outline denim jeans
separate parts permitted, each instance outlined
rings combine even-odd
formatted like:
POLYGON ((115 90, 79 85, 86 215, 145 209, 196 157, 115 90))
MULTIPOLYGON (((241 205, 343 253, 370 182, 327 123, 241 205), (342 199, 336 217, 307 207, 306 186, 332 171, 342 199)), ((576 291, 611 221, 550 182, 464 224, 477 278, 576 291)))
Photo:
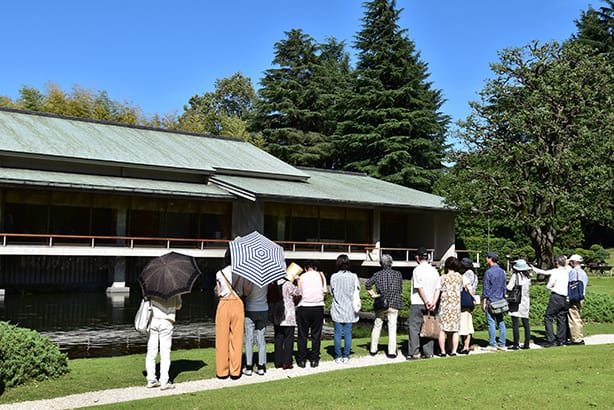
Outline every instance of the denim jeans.
POLYGON ((253 366, 254 334, 258 350, 258 366, 264 366, 266 363, 267 352, 266 351, 265 330, 268 313, 267 311, 255 312, 247 311, 245 318, 244 327, 245 335, 244 333, 245 350, 246 366, 250 367, 253 366))
POLYGON ((347 358, 349 357, 352 343, 352 323, 344 323, 334 322, 334 342, 335 358, 339 358, 343 357, 347 358), (344 341, 343 354, 341 347, 341 339, 343 335, 344 341))
POLYGON ((498 323, 499 329, 499 347, 506 347, 506 328, 503 314, 496 314, 492 315, 487 307, 485 312, 488 326, 489 345, 495 347, 497 346, 496 339, 496 328, 498 323))

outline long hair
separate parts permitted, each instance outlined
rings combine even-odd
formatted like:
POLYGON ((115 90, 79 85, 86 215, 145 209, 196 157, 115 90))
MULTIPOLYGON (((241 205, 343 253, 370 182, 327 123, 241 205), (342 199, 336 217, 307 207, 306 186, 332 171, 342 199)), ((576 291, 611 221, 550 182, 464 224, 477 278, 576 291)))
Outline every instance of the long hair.
POLYGON ((338 271, 349 271, 350 269, 350 262, 349 258, 346 254, 343 254, 339 255, 336 261, 336 267, 338 271))

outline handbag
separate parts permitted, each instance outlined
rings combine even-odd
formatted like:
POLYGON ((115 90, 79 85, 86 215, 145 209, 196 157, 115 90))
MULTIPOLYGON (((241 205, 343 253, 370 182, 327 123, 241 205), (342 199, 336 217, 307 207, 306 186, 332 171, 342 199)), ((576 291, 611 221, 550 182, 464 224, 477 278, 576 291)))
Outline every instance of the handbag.
POLYGON ((519 277, 518 273, 514 273, 515 277, 515 284, 512 289, 511 291, 508 291, 507 295, 506 293, 506 298, 509 304, 511 304, 516 305, 521 303, 522 295, 522 288, 519 284, 519 277))
POLYGON ((440 320, 439 316, 429 312, 425 315, 423 315, 423 322, 420 333, 420 337, 432 339, 438 339, 441 331, 440 320))
POLYGON ((360 295, 360 283, 357 278, 356 282, 355 287, 353 294, 353 308, 355 313, 357 313, 361 310, 362 304, 362 303, 360 295))
POLYGON ((146 298, 143 298, 135 316, 134 322, 135 330, 139 333, 146 336, 149 332, 150 324, 152 319, 153 313, 150 300, 146 298))
POLYGON ((580 280, 578 280, 578 274, 576 270, 576 280, 569 281, 568 286, 568 298, 570 303, 578 303, 584 299, 584 283, 580 280))
POLYGON ((461 292, 461 308, 466 308, 473 309, 475 306, 475 300, 473 296, 464 286, 461 292))
POLYGON ((497 301, 490 302, 489 307, 491 313, 494 314, 501 314, 505 313, 509 311, 509 306, 508 302, 505 298, 497 301))
POLYGON ((384 296, 380 295, 373 299, 373 307, 375 312, 381 311, 389 308, 389 304, 387 299, 384 296))

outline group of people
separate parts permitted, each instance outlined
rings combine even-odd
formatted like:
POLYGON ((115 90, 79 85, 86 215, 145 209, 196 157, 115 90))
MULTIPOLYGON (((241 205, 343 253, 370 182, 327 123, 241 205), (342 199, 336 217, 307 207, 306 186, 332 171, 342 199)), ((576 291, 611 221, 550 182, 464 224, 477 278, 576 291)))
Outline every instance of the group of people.
MULTIPOLYGON (((408 360, 470 353, 474 306, 461 305, 461 293, 466 292, 485 313, 488 326, 488 351, 530 349, 530 328, 529 323, 531 272, 549 276, 547 287, 551 293, 544 319, 547 340, 543 348, 566 344, 584 344, 581 313, 583 300, 568 302, 568 284, 572 281, 582 281, 582 292, 586 291, 588 277, 582 267, 582 258, 578 255, 555 257, 555 269, 543 270, 529 265, 522 258, 514 262, 509 280, 498 263, 499 257, 494 251, 486 254, 487 269, 484 275, 481 303, 477 294, 478 277, 469 258, 458 259, 452 256, 445 259, 443 276, 431 265, 428 251, 421 246, 416 255, 417 266, 413 270, 410 299, 408 360), (508 306, 513 328, 513 345, 506 347, 505 312, 492 311, 491 307, 495 302, 503 300, 514 287, 521 287, 520 300, 508 306), (439 317, 439 335, 426 337, 421 333, 427 315, 439 317), (524 344, 520 345, 520 322, 524 330, 524 344), (556 317, 557 331, 552 327, 556 317)), ((294 328, 298 328, 296 364, 300 367, 318 367, 320 359, 320 345, 324 320, 324 299, 328 289, 327 280, 315 261, 307 261, 302 268, 292 263, 285 276, 266 287, 259 287, 232 273, 228 251, 225 257, 225 267, 216 273, 216 294, 219 298, 215 320, 216 374, 218 378, 238 378, 242 375, 265 375, 267 358, 265 335, 266 323, 271 317, 274 325, 274 364, 276 368, 293 369, 294 328), (245 346, 245 366, 241 365, 245 346), (254 345, 258 350, 254 364, 254 345)), ((397 325, 399 312, 403 307, 403 274, 392 268, 393 258, 385 253, 380 259, 381 270, 374 273, 364 284, 371 298, 381 298, 381 308, 376 310, 369 348, 371 356, 378 353, 381 330, 386 320, 388 332, 387 357, 397 358, 397 325)), ((336 272, 330 277, 330 291, 332 298, 330 313, 334 326, 334 354, 336 363, 348 363, 352 346, 352 327, 359 319, 355 298, 360 289, 359 277, 351 271, 349 256, 342 254, 336 260, 336 272)), ((153 314, 146 358, 147 387, 175 388, 169 380, 170 354, 175 314, 181 307, 181 296, 176 296, 168 300, 151 298, 153 314), (160 379, 156 378, 155 361, 159 350, 160 356, 160 379)))

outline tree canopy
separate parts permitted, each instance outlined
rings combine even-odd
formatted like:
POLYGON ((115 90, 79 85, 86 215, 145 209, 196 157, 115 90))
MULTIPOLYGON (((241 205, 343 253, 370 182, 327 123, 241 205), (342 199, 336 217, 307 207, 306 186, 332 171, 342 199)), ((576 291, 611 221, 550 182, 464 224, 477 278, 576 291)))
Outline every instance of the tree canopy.
POLYGON ((480 95, 482 100, 471 103, 472 113, 461 125, 459 137, 467 146, 467 150, 455 151, 453 158, 455 163, 446 174, 438 188, 450 204, 466 210, 473 208, 483 212, 488 211, 511 228, 524 232, 531 241, 539 263, 550 266, 554 246, 563 239, 582 242, 581 224, 586 222, 613 223, 614 178, 611 160, 614 149, 614 71, 602 54, 595 54, 577 42, 539 44, 535 42, 524 47, 504 50, 499 54, 500 61, 491 66, 495 78, 488 80, 480 95))

